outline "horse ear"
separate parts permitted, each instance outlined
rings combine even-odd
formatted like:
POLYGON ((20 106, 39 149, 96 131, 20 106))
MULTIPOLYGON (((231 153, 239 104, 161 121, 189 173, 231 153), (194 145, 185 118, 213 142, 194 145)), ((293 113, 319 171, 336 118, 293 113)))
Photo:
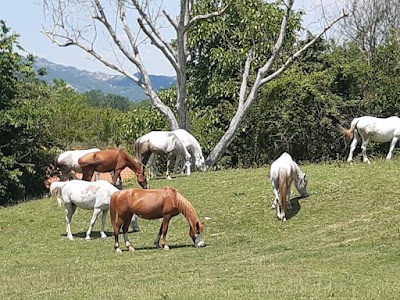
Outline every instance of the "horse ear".
POLYGON ((200 227, 201 229, 200 222, 199 221, 196 221, 196 232, 200 232, 200 227))

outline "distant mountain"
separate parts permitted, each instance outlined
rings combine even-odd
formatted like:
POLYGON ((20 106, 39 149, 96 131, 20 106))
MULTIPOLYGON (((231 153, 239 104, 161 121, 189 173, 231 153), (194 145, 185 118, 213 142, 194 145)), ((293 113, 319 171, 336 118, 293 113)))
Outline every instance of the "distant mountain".
MULTIPOLYGON (((47 69, 47 75, 40 78, 52 84, 54 79, 61 79, 76 89, 77 92, 82 93, 92 90, 100 90, 106 94, 112 93, 126 97, 133 101, 140 101, 148 98, 145 94, 142 88, 138 86, 130 79, 122 75, 112 75, 99 72, 91 72, 73 67, 65 66, 53 63, 43 58, 38 58, 34 66, 36 69, 43 68, 47 69)), ((176 84, 176 78, 171 76, 167 76, 149 75, 155 89, 168 88, 175 84, 176 84)))

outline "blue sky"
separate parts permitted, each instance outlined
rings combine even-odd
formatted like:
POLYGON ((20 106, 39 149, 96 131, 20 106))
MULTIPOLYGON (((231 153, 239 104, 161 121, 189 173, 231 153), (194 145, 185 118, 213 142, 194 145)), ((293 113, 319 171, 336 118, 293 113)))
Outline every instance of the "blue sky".
MULTIPOLYGON (((82 50, 74 47, 61 48, 54 44, 41 32, 44 21, 43 11, 39 0, 3 0, 0 5, 0 18, 6 21, 8 27, 20 35, 20 42, 26 51, 35 55, 56 63, 68 66, 72 66, 90 71, 99 71, 107 73, 113 73, 110 69, 104 66, 82 50)), ((142 54, 144 60, 150 74, 174 75, 173 69, 158 51, 149 46, 142 54)), ((322 2, 326 5, 328 10, 332 10, 332 3, 338 2, 334 0, 297 0, 294 7, 305 9, 307 16, 304 23, 305 27, 313 28, 318 27, 318 13, 316 7, 322 2)), ((165 4, 170 9, 177 9, 177 4, 165 4)), ((177 1, 166 0, 164 3, 176 3, 177 1)))

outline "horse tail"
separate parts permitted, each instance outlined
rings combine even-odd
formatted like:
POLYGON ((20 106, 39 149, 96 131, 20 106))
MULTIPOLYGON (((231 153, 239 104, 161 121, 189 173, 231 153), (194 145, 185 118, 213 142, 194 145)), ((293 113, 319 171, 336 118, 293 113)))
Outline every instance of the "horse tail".
POLYGON ((55 169, 58 167, 58 161, 59 155, 55 156, 55 157, 53 161, 53 165, 55 169))
POLYGON ((288 186, 289 188, 288 182, 289 178, 287 173, 281 170, 279 172, 279 192, 281 199, 281 209, 280 216, 278 216, 282 221, 286 220, 287 202, 287 201, 291 199, 287 199, 288 193, 288 186))
POLYGON ((345 128, 339 124, 339 128, 343 134, 344 134, 351 139, 354 137, 354 133, 356 129, 357 125, 359 121, 359 118, 356 118, 352 120, 350 128, 348 129, 345 128))
POLYGON ((177 135, 171 132, 170 134, 173 136, 173 140, 175 143, 179 151, 184 154, 184 157, 185 161, 190 161, 191 157, 191 154, 190 154, 181 140, 177 135))
POLYGON ((138 138, 137 138, 134 144, 135 150, 135 156, 141 163, 142 158, 141 157, 141 137, 140 137, 138 138))
POLYGON ((113 193, 111 197, 109 211, 110 209, 110 217, 111 223, 113 227, 113 229, 116 224, 117 211, 116 206, 116 199, 120 192, 121 191, 117 191, 113 193))
POLYGON ((50 186, 50 195, 54 197, 56 197, 58 205, 58 206, 62 206, 64 202, 62 196, 62 190, 65 185, 65 182, 53 182, 50 186))

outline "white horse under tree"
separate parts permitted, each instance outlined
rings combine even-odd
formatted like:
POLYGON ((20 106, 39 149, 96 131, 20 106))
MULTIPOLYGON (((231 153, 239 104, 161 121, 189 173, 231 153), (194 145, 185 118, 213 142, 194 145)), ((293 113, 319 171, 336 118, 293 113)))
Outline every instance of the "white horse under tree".
POLYGON ((391 160, 395 146, 400 137, 400 118, 396 116, 385 118, 379 118, 368 116, 363 116, 352 120, 351 125, 349 129, 339 126, 343 133, 350 138, 353 138, 350 148, 350 152, 347 161, 352 163, 353 159, 353 153, 361 136, 362 143, 361 144, 363 162, 370 163, 366 153, 367 146, 370 140, 380 143, 386 143, 390 142, 390 149, 385 159, 391 160))
POLYGON ((270 177, 274 195, 274 201, 272 204, 272 208, 277 210, 277 216, 281 221, 286 221, 286 215, 287 209, 291 209, 290 197, 291 191, 291 185, 294 180, 296 188, 302 197, 308 197, 307 186, 307 178, 305 173, 301 171, 298 165, 293 160, 290 154, 284 152, 280 157, 271 164, 270 177))
MULTIPOLYGON (((102 239, 107 237, 104 231, 106 218, 109 208, 111 196, 116 192, 120 190, 106 180, 100 180, 91 182, 80 180, 70 180, 72 181, 57 182, 53 182, 50 187, 50 194, 55 197, 56 197, 59 205, 64 205, 65 211, 67 238, 71 240, 74 240, 71 230, 71 219, 75 212, 77 207, 89 210, 93 210, 93 213, 85 239, 90 240, 91 231, 101 211, 102 213, 101 229, 100 234, 102 239)), ((133 215, 131 227, 138 231, 137 216, 133 215)))
POLYGON ((150 167, 152 161, 151 157, 155 155, 160 155, 167 156, 167 169, 166 178, 171 179, 169 172, 169 167, 172 154, 173 155, 182 157, 185 161, 184 166, 187 176, 190 176, 191 172, 190 165, 191 167, 191 155, 186 148, 182 142, 173 132, 157 131, 153 131, 143 136, 138 138, 135 142, 135 154, 137 158, 146 166, 150 167))

